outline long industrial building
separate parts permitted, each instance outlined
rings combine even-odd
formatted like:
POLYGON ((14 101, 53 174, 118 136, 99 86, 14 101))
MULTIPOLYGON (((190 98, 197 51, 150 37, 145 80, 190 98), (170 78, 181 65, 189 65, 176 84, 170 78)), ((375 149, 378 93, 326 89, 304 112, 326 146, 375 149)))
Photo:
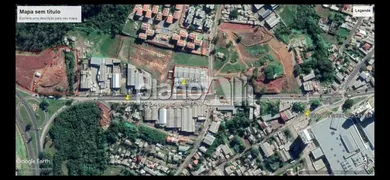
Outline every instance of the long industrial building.
POLYGON ((174 87, 190 87, 192 86, 197 87, 194 85, 199 85, 202 89, 203 91, 207 91, 208 83, 208 74, 206 69, 204 68, 184 67, 179 66, 175 66, 174 71, 174 87))
POLYGON ((141 71, 139 70, 134 66, 130 64, 128 64, 127 67, 127 82, 126 84, 128 88, 132 88, 136 90, 139 90, 147 85, 149 85, 150 88, 152 88, 152 78, 151 74, 145 71, 141 70, 141 71))
POLYGON ((195 122, 193 118, 192 117, 192 110, 189 108, 183 108, 182 111, 182 124, 181 131, 186 132, 195 132, 195 122))
POLYGON ((120 88, 120 80, 121 78, 119 73, 114 73, 112 78, 112 82, 111 84, 113 89, 117 89, 120 88))
POLYGON ((81 71, 80 89, 85 90, 87 90, 91 88, 91 76, 90 71, 81 71))

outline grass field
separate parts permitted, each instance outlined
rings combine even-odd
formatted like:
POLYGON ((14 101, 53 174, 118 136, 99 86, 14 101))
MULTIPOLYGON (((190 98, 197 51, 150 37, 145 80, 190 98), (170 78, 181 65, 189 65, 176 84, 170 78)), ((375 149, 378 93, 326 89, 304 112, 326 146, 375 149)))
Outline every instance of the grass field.
POLYGON ((137 37, 137 32, 139 28, 139 26, 142 24, 138 23, 138 28, 136 29, 134 28, 135 22, 131 20, 127 20, 126 24, 125 24, 123 29, 122 31, 123 33, 132 37, 137 37))
POLYGON ((103 175, 112 176, 119 175, 124 168, 125 167, 119 166, 108 166, 108 168, 104 171, 103 175))
POLYGON ((339 28, 337 32, 337 36, 338 34, 339 36, 347 38, 350 32, 350 31, 344 28, 339 28))
POLYGON ((20 113, 20 117, 21 115, 22 121, 23 121, 25 125, 30 124, 31 124, 31 120, 25 107, 23 106, 21 106, 19 111, 20 113))
POLYGON ((207 67, 208 65, 208 60, 206 56, 202 56, 196 55, 180 52, 176 52, 172 54, 174 61, 177 64, 189 66, 202 66, 207 67))
POLYGON ((234 51, 231 56, 230 62, 232 63, 236 63, 239 59, 238 53, 235 51, 234 51))
POLYGON ((26 97, 31 95, 27 93, 26 93, 23 91, 17 90, 19 94, 23 97, 26 97))
POLYGON ((36 135, 35 130, 31 129, 33 130, 31 130, 28 132, 30 136, 30 139, 32 136, 32 140, 29 142, 32 146, 32 149, 33 153, 38 155, 38 151, 37 153, 38 147, 36 141, 40 141, 39 140, 35 135, 35 133, 36 135))
POLYGON ((247 48, 247 50, 251 55, 256 56, 264 54, 269 52, 269 47, 266 43, 265 45, 255 45, 247 48))
POLYGON ((49 119, 55 112, 63 106, 65 105, 66 101, 62 100, 57 100, 47 99, 49 103, 48 110, 47 114, 48 112, 49 114, 48 113, 49 117, 48 115, 49 119))
POLYGON ((43 124, 45 120, 45 115, 43 111, 39 108, 39 103, 37 101, 33 100, 28 100, 28 103, 32 105, 33 104, 34 104, 38 107, 37 111, 34 112, 36 116, 37 122, 38 127, 41 127, 43 124))
POLYGON ((222 70, 219 72, 224 73, 231 73, 240 72, 246 68, 245 65, 242 64, 238 62, 237 62, 233 64, 226 64, 222 70))
POLYGON ((288 26, 293 23, 295 17, 296 11, 296 7, 297 9, 296 5, 285 5, 282 12, 279 14, 283 20, 286 24, 288 26))
POLYGON ((320 5, 316 5, 315 9, 318 15, 322 16, 320 17, 328 18, 331 13, 332 12, 328 9, 324 8, 320 5))
POLYGON ((322 38, 329 43, 333 44, 337 44, 337 40, 335 36, 330 35, 326 33, 321 33, 322 38))
POLYGON ((222 67, 225 63, 226 62, 219 59, 215 59, 213 63, 213 68, 214 70, 218 70, 222 68, 222 67))
MULTIPOLYGON (((28 159, 27 153, 27 149, 23 141, 23 138, 21 133, 19 129, 19 128, 16 127, 16 140, 15 144, 16 152, 16 158, 23 159, 28 159)), ((23 171, 28 168, 28 164, 24 163, 18 163, 17 162, 16 167, 21 170, 23 176, 24 175, 30 175, 27 172, 29 171, 23 171)))

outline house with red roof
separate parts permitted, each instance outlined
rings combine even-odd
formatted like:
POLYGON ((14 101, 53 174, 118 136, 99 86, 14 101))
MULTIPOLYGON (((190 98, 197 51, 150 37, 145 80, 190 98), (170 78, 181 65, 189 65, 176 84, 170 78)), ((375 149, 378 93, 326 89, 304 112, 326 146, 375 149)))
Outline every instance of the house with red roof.
POLYGON ((153 14, 157 14, 159 9, 159 6, 157 5, 153 5, 152 12, 153 14))
POLYGON ((196 46, 201 46, 202 44, 202 40, 196 39, 195 38, 194 42, 196 46))
POLYGON ((154 34, 154 30, 148 29, 146 32, 147 36, 153 36, 154 34))
POLYGON ((141 39, 146 40, 147 39, 147 35, 144 33, 139 33, 139 36, 137 36, 141 39))
POLYGON ((362 48, 366 51, 367 51, 371 48, 371 44, 367 43, 365 43, 362 48))
POLYGON ((177 42, 177 46, 184 47, 185 45, 185 41, 181 40, 178 40, 177 42))
POLYGON ((141 7, 136 10, 136 15, 140 17, 142 16, 143 10, 141 7))
POLYGON ((145 18, 149 18, 149 20, 152 16, 152 11, 150 9, 146 11, 146 13, 145 18))

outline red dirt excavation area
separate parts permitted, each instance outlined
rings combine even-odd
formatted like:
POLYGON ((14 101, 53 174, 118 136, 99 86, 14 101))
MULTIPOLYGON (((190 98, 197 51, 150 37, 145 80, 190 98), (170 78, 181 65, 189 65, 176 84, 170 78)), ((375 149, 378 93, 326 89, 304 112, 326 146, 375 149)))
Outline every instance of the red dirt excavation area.
POLYGON ((29 89, 27 90, 32 90, 33 86, 34 75, 36 72, 40 72, 40 74, 43 70, 51 61, 54 58, 55 54, 52 50, 47 50, 35 55, 20 55, 16 54, 16 82, 23 87, 29 89))

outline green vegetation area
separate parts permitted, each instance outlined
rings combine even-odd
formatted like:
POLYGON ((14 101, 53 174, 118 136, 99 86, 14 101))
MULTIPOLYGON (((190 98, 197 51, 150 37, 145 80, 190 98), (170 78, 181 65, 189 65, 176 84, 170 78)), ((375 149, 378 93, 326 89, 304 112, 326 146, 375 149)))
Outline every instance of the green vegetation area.
POLYGON ((245 64, 244 66, 241 62, 237 62, 233 64, 226 64, 223 69, 222 68, 220 72, 223 73, 230 73, 243 72, 241 71, 246 70, 245 64))
POLYGON ((42 126, 45 120, 45 115, 44 111, 42 111, 39 107, 40 107, 40 103, 36 100, 27 100, 27 101, 30 105, 31 103, 31 108, 33 104, 34 106, 35 104, 37 108, 38 106, 37 110, 35 111, 34 112, 36 117, 37 123, 38 128, 42 126))
POLYGON ((297 5, 284 5, 283 10, 280 14, 279 12, 279 14, 283 20, 288 26, 294 22, 295 15, 297 10, 297 5))
POLYGON ((340 107, 336 107, 332 109, 333 112, 337 112, 339 108, 340 107))
POLYGON ((222 131, 219 131, 219 134, 218 132, 215 136, 214 135, 215 139, 212 144, 213 145, 209 146, 205 154, 205 157, 211 157, 213 152, 215 152, 215 150, 219 145, 224 144, 224 140, 223 139, 224 133, 222 131))
POLYGON ((16 24, 15 44, 17 50, 31 51, 38 52, 50 47, 53 47, 59 45, 63 45, 63 37, 70 31, 80 27, 84 29, 84 31, 88 33, 94 30, 101 32, 103 34, 109 34, 113 37, 121 32, 126 20, 134 5, 111 5, 107 4, 101 5, 84 5, 82 7, 82 11, 83 23, 20 23, 16 24))
POLYGON ((312 100, 308 103, 310 103, 310 109, 314 110, 315 109, 321 105, 321 103, 320 99, 315 99, 317 100, 312 100))
POLYGON ((246 50, 251 54, 251 55, 256 56, 262 55, 267 53, 269 52, 269 48, 268 44, 264 44, 266 45, 256 45, 249 47, 248 46, 246 50))
POLYGON ((144 125, 140 125, 138 129, 140 134, 140 138, 146 141, 154 144, 156 143, 165 144, 168 134, 164 133, 163 132, 158 130, 144 125))
POLYGON ((21 97, 22 96, 23 98, 29 96, 31 95, 23 91, 16 89, 16 92, 17 90, 21 97))
POLYGON ((284 72, 283 69, 282 65, 277 61, 273 61, 269 63, 264 69, 264 74, 265 74, 267 79, 272 80, 277 78, 283 75, 284 72))
MULTIPOLYGON (((137 32, 139 30, 134 28, 135 22, 133 20, 129 19, 128 19, 122 31, 122 33, 132 37, 137 37, 137 32)), ((138 24, 138 28, 140 25, 141 24, 138 24)))
POLYGON ((279 152, 278 152, 273 155, 267 158, 265 158, 263 164, 265 164, 265 168, 271 172, 275 172, 278 168, 282 168, 283 166, 287 164, 288 163, 285 163, 281 161, 279 155, 280 157, 279 152))
POLYGON ((234 149, 236 153, 242 153, 245 149, 246 147, 245 142, 238 136, 236 134, 232 140, 229 145, 234 149))
MULTIPOLYGON (((219 96, 225 96, 225 94, 221 85, 219 83, 215 86, 216 94, 219 96)), ((215 81, 214 83, 216 83, 215 81)))
POLYGON ((316 5, 315 9, 319 16, 323 17, 324 18, 328 18, 331 13, 331 11, 329 9, 325 8, 318 4, 319 5, 316 5))
MULTIPOLYGON (((16 140, 15 144, 16 148, 16 158, 23 159, 28 159, 27 153, 27 149, 23 141, 23 138, 21 133, 19 129, 16 126, 16 140)), ((29 175, 27 168, 28 168, 28 164, 24 163, 19 163, 15 165, 19 170, 20 168, 21 175, 29 175)))
POLYGON ((196 55, 180 52, 177 52, 173 53, 173 58, 175 63, 177 64, 189 66, 198 66, 207 67, 208 65, 208 59, 206 56, 202 56, 196 55))
POLYGON ((347 38, 350 32, 350 31, 344 28, 339 28, 337 32, 337 34, 338 36, 347 38))
POLYGON ((75 65, 75 61, 74 52, 72 51, 68 52, 64 52, 65 58, 66 69, 68 82, 69 86, 69 93, 72 94, 73 94, 74 90, 75 76, 75 69, 74 71, 75 65))
POLYGON ((354 105, 355 101, 354 99, 347 99, 342 106, 342 108, 344 111, 348 110, 354 105))
POLYGON ((230 53, 229 49, 221 46, 215 46, 215 49, 216 53, 223 53, 225 57, 221 58, 216 57, 213 63, 214 69, 216 70, 220 70, 225 63, 230 59, 230 53))
POLYGON ((322 33, 320 34, 323 39, 327 42, 333 44, 337 44, 337 41, 336 36, 333 36, 326 33, 322 33))
POLYGON ((28 114, 28 113, 25 106, 21 106, 19 110, 21 118, 25 125, 31 124, 32 122, 29 115, 28 114))
POLYGON ((118 166, 113 165, 115 166, 108 166, 108 167, 103 173, 103 175, 109 176, 113 176, 120 175, 126 168, 122 166, 116 165, 118 166))
POLYGON ((49 118, 59 109, 64 106, 65 106, 67 101, 62 100, 46 99, 49 104, 47 108, 47 111, 49 116, 48 116, 49 118))
POLYGON ((260 113, 263 115, 271 114, 272 116, 278 114, 279 112, 279 107, 280 101, 260 101, 260 113))
POLYGON ((319 16, 316 12, 313 5, 301 5, 297 7, 297 14, 295 18, 293 23, 287 27, 282 24, 279 24, 275 31, 275 36, 279 39, 286 43, 289 40, 285 38, 292 33, 292 29, 301 30, 307 32, 307 33, 313 41, 314 47, 313 51, 312 60, 304 63, 300 67, 307 69, 314 69, 317 78, 322 82, 332 82, 334 77, 334 73, 332 63, 328 59, 329 54, 327 50, 328 45, 320 35, 319 35, 322 31, 318 24, 319 16))
POLYGON ((67 174, 72 176, 75 175, 101 175, 106 168, 107 160, 107 155, 105 151, 106 147, 106 142, 104 134, 98 123, 101 113, 101 111, 95 103, 83 103, 71 107, 58 115, 54 121, 52 127, 49 131, 49 136, 53 141, 56 151, 51 161, 53 170, 53 175, 62 175, 67 174), (66 166, 68 173, 64 172, 63 171, 62 163, 66 166))
POLYGON ((231 56, 230 62, 232 63, 236 63, 239 59, 238 53, 235 51, 234 51, 231 56))
POLYGON ((301 102, 295 102, 294 104, 293 102, 292 111, 299 113, 300 113, 304 112, 305 108, 305 104, 301 102))
POLYGON ((245 129, 246 128, 250 126, 250 121, 245 113, 239 112, 230 120, 227 120, 226 123, 221 124, 220 126, 221 130, 225 130, 226 129, 228 130, 230 134, 237 135, 243 138, 245 129))
POLYGON ((253 63, 253 66, 258 67, 260 67, 271 62, 275 61, 274 57, 272 56, 274 55, 268 54, 265 55, 261 58, 253 63))

